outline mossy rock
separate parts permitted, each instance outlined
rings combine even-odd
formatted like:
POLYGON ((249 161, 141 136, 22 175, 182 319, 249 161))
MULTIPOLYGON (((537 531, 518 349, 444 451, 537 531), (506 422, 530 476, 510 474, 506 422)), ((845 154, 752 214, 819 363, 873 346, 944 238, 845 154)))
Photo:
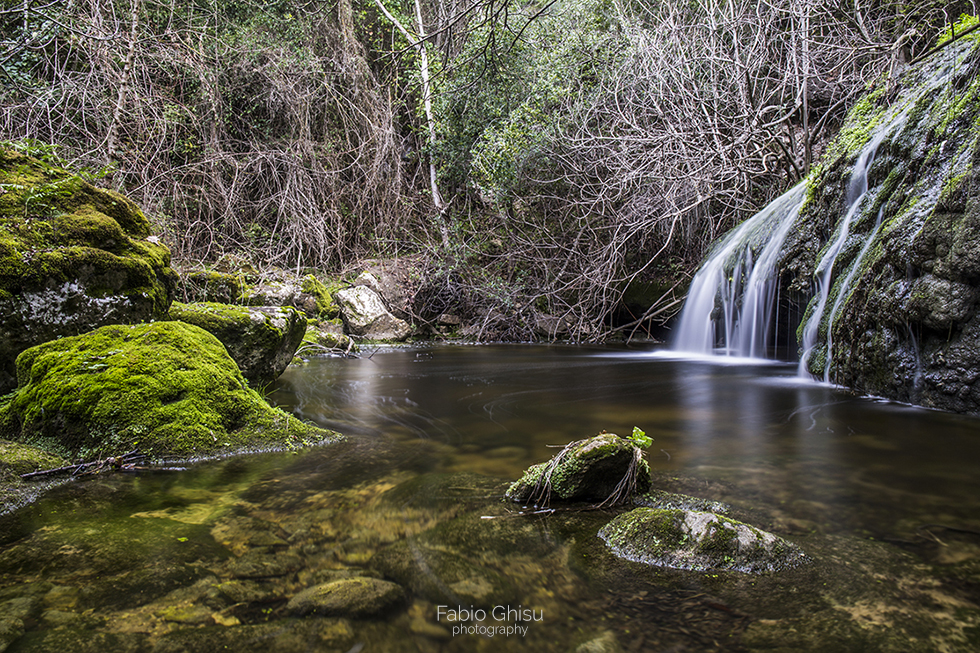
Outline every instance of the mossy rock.
POLYGON ((206 302, 190 304, 174 302, 170 310, 170 318, 203 328, 220 340, 239 367, 244 376, 256 389, 273 382, 285 370, 306 333, 307 321, 302 313, 292 307, 248 307, 206 302))
POLYGON ((0 405, 0 437, 30 444, 66 457, 83 458, 116 454, 136 449, 150 456, 200 456, 235 450, 288 448, 336 439, 337 434, 305 424, 280 410, 271 408, 247 383, 221 342, 200 327, 180 322, 163 322, 151 324, 106 326, 82 335, 50 342, 26 350, 17 359, 18 390, 0 405))
POLYGON ((612 433, 603 433, 591 438, 574 442, 567 446, 549 462, 537 464, 527 469, 522 477, 510 486, 504 496, 516 502, 546 505, 551 500, 602 502, 611 505, 627 502, 636 492, 643 492, 650 488, 650 477, 649 466, 640 456, 638 448, 629 440, 612 433))
POLYGON ((182 275, 181 280, 182 295, 186 301, 195 302, 211 302, 227 304, 237 304, 242 302, 247 285, 242 275, 238 275, 206 270, 195 270, 182 275))
POLYGON ((46 488, 21 480, 21 475, 42 470, 55 469, 68 464, 63 458, 31 446, 6 440, 0 440, 0 516, 31 501, 46 488))
POLYGON ((335 283, 329 285, 322 282, 315 276, 311 274, 302 278, 301 283, 301 291, 313 297, 315 304, 316 316, 321 319, 334 319, 339 317, 340 313, 338 305, 333 301, 333 293, 337 292, 345 287, 343 284, 335 283))
POLYGON ((141 322, 165 316, 178 280, 170 267, 170 252, 150 235, 149 223, 137 206, 118 193, 97 188, 80 177, 0 146, 0 348, 0 393, 14 387, 14 359, 26 348, 60 337, 74 335, 102 325, 141 322))
POLYGON ((616 557, 649 565, 701 571, 715 569, 752 573, 772 572, 796 566, 805 560, 805 556, 797 546, 781 538, 743 523, 709 512, 673 509, 638 508, 616 517, 599 531, 599 536, 616 557))

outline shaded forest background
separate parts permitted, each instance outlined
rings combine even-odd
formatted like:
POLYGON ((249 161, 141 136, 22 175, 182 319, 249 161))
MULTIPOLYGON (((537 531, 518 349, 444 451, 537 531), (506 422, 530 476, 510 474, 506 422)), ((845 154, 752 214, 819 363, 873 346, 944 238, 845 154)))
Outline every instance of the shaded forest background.
POLYGON ((228 252, 247 256, 254 264, 342 273, 366 258, 414 257, 420 270, 414 306, 422 318, 446 311, 507 316, 493 338, 528 339, 537 314, 558 316, 576 339, 599 340, 664 317, 678 306, 674 288, 682 288, 713 240, 806 175, 851 104, 871 83, 886 84, 892 71, 922 55, 965 14, 977 14, 975 2, 860 0, 556 0, 524 3, 513 0, 193 0, 0 0, 0 138, 86 171, 97 183, 123 191, 144 207, 179 262, 212 262, 228 252))

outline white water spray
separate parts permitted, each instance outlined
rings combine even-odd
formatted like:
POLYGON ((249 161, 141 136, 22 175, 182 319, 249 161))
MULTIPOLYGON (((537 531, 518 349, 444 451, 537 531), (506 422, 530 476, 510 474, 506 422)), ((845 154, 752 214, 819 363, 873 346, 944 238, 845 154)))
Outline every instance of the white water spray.
POLYGON ((770 328, 778 287, 775 266, 784 240, 794 222, 803 203, 805 185, 802 181, 728 234, 714 250, 693 280, 681 315, 674 350, 700 354, 716 353, 716 342, 721 342, 719 353, 732 356, 751 357, 764 357, 767 353, 770 328), (755 257, 752 245, 764 242, 761 252, 755 257), (721 310, 717 319, 716 308, 721 310))

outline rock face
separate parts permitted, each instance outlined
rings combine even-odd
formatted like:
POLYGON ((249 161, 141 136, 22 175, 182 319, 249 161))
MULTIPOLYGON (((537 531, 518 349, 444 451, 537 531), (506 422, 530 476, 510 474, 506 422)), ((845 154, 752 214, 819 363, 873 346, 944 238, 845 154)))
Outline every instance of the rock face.
POLYGON ((792 543, 743 523, 709 512, 669 509, 639 508, 616 517, 599 531, 599 536, 616 556, 636 562, 679 569, 698 570, 720 569, 751 573, 762 573, 780 570, 798 565, 805 560, 804 554, 792 543))
MULTIPOLYGON (((973 35, 951 45, 901 76, 898 97, 890 96, 884 83, 856 105, 841 133, 813 177, 807 201, 788 240, 782 268, 796 273, 796 287, 806 287, 817 275, 822 261, 834 261, 824 310, 812 324, 813 342, 805 363, 812 374, 865 392, 945 410, 980 413, 980 226, 980 183, 975 172, 980 160, 980 42, 973 35), (879 138, 866 178, 867 190, 847 217, 856 182, 856 158, 879 138), (838 239, 842 247, 834 260, 827 253, 838 239)), ((808 309, 808 319, 818 312, 819 297, 814 297, 808 309)))
POLYGON ((356 286, 335 293, 334 298, 340 308, 342 318, 349 334, 377 340, 402 340, 411 334, 411 326, 388 311, 380 296, 373 290, 365 286, 356 286))
POLYGON ((218 338, 238 365, 243 375, 253 387, 259 388, 274 381, 287 367, 306 332, 307 320, 303 314, 291 307, 245 307, 211 303, 184 304, 176 302, 170 308, 170 316, 174 319, 200 327, 218 338))
POLYGON ((571 443, 549 461, 528 468, 522 478, 511 485, 504 496, 516 502, 546 505, 554 498, 567 501, 589 501, 615 505, 629 500, 635 492, 642 492, 648 489, 650 484, 649 468, 640 451, 631 441, 610 433, 604 433, 592 438, 571 443))
POLYGON ((89 459, 138 449, 147 455, 205 455, 221 451, 251 447, 264 449, 290 447, 331 439, 335 434, 305 424, 282 411, 271 408, 246 382, 220 342, 201 328, 180 322, 159 322, 154 324, 105 326, 82 335, 52 341, 26 350, 17 358, 18 391, 0 403, 0 437, 31 444, 60 455, 89 459))
POLYGON ((117 193, 96 188, 81 178, 37 160, 0 147, 0 395, 15 386, 15 356, 27 348, 59 337, 75 335, 103 325, 147 321, 165 316, 178 281, 170 266, 169 251, 151 236, 147 219, 133 203, 117 193))

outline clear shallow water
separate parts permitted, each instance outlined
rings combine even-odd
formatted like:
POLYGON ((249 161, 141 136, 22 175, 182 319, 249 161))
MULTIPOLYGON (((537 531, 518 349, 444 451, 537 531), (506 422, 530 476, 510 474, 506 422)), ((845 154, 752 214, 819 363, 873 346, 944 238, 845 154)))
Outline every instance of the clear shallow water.
MULTIPOLYGON (((73 483, 0 522, 0 618, 26 634, 11 641, 10 651, 55 650, 63 640, 134 651, 257 650, 573 650, 583 642, 613 638, 626 650, 975 650, 980 625, 980 420, 856 397, 830 386, 799 382, 791 364, 723 364, 613 348, 521 346, 442 346, 382 350, 359 359, 319 359, 286 371, 271 399, 302 417, 350 435, 350 444, 295 454, 268 454, 197 464, 187 471, 104 477, 73 483), (554 447, 606 430, 628 435, 637 425, 655 440, 646 455, 660 488, 730 503, 735 517, 798 542, 812 559, 805 567, 767 577, 657 570, 615 560, 604 551, 594 533, 611 515, 595 511, 529 516, 498 500, 509 480, 555 453, 554 447), (397 582, 406 593, 403 602, 369 617, 297 617, 288 600, 305 588, 351 576, 373 576, 397 582), (526 607, 544 613, 543 621, 527 623, 526 635, 454 634, 439 605, 526 607)), ((467 626, 502 625, 491 618, 467 626)))

